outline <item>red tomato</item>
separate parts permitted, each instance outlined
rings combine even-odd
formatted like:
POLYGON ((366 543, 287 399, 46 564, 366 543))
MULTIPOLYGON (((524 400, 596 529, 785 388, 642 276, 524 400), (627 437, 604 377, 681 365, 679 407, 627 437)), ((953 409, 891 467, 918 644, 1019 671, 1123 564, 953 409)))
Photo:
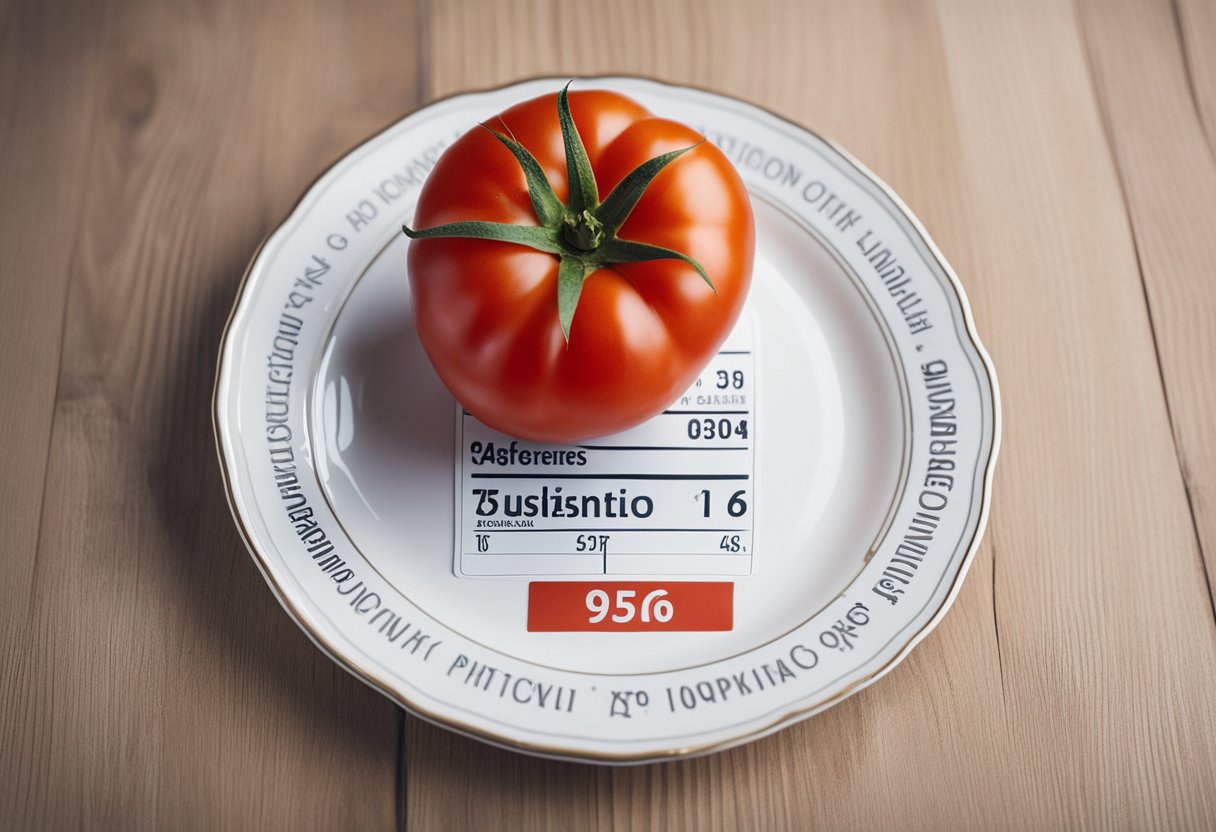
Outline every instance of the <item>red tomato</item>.
MULTIPOLYGON (((692 265, 678 258, 615 263, 609 245, 588 249, 599 226, 591 219, 563 234, 553 221, 545 232, 556 244, 552 253, 497 239, 415 238, 409 246, 408 269, 417 333, 441 380, 466 409, 489 426, 518 438, 566 442, 622 431, 660 413, 693 383, 735 324, 750 284, 754 251, 754 220, 745 186, 726 157, 689 127, 655 116, 629 98, 609 91, 576 91, 568 94, 569 108, 594 175, 594 185, 584 206, 592 212, 632 170, 658 155, 694 146, 662 168, 643 192, 614 237, 671 249, 699 263, 712 287, 692 265), (586 271, 566 335, 559 314, 559 259, 571 262, 573 286, 580 268, 586 271)), ((546 228, 516 153, 491 131, 512 137, 534 156, 561 205, 561 219, 568 227, 581 216, 570 193, 558 95, 551 94, 520 103, 463 136, 443 154, 421 191, 411 237, 450 223, 474 221, 546 228)))

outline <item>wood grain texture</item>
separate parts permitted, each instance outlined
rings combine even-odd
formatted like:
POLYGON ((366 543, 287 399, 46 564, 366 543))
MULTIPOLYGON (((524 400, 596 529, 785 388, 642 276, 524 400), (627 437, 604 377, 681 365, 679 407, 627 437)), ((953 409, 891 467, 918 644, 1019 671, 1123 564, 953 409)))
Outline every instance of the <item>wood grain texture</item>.
POLYGON ((1128 218, 1094 94, 1084 42, 1072 4, 1052 1, 999 8, 958 2, 939 5, 967 174, 979 216, 969 227, 984 255, 975 284, 1005 396, 1006 454, 999 465, 990 533, 998 552, 996 591, 1007 692, 1006 725, 1027 826, 1200 826, 1212 824, 1213 745, 1210 733, 1196 728, 1213 714, 1216 648, 1205 587, 1178 467, 1128 218))
MULTIPOLYGON (((1118 167, 1154 331, 1154 344, 1162 372, 1179 461, 1216 627, 1216 597, 1212 596, 1212 577, 1216 572, 1216 430, 1213 426, 1216 398, 1216 297, 1211 271, 1216 254, 1216 158, 1204 132, 1202 111, 1193 95, 1184 42, 1180 40, 1176 12, 1166 0, 1084 4, 1083 19, 1093 61, 1092 67, 1109 139, 1118 167), (1137 54, 1141 58, 1131 65, 1124 55, 1137 54)), ((1198 26, 1191 43, 1201 51, 1216 47, 1216 27, 1205 45, 1198 26)))
POLYGON ((28 699, 32 658, 24 646, 30 642, 32 589, 36 574, 46 470, 56 392, 67 279, 81 225, 80 203, 87 166, 87 141, 97 107, 95 71, 100 53, 97 31, 101 15, 87 11, 74 18, 66 4, 51 2, 41 5, 0 5, 0 194, 0 309, 0 426, 0 451, 6 464, 0 468, 0 498, 5 508, 0 524, 6 544, 3 564, 8 579, 0 582, 0 706, 0 745, 5 784, 0 787, 0 816, 22 817, 15 767, 31 760, 35 735, 28 722, 35 707, 28 699), (40 76, 57 95, 49 96, 20 80, 40 76), (68 63, 59 59, 60 49, 71 50, 78 60, 68 63))
POLYGON ((0 365, 6 579, 0 593, 0 827, 465 829, 1210 828, 1216 825, 1216 632, 1209 580, 1216 575, 1216 284, 1209 265, 1216 257, 1216 10, 1207 0, 862 0, 853 3, 715 0, 551 0, 247 4, 135 1, 110 4, 0 2, 0 365), (315 175, 350 146, 427 97, 539 75, 612 73, 647 74, 747 98, 840 141, 894 187, 924 222, 962 278, 1004 390, 1005 434, 987 540, 945 622, 890 676, 818 717, 762 741, 706 759, 618 769, 543 761, 491 748, 408 717, 325 659, 280 610, 235 534, 222 495, 211 439, 209 398, 219 335, 247 257, 315 175))
MULTIPOLYGON (((398 57, 413 46, 412 11, 399 2, 346 11, 332 4, 148 3, 112 4, 99 21, 74 12, 12 36, 41 46, 21 46, 14 121, 6 122, 5 175, 15 177, 22 198, 4 203, 6 220, 25 203, 41 213, 2 232, 19 260, 5 263, 4 291, 20 327, 37 335, 8 355, 36 350, 13 369, 32 379, 28 438, 48 465, 32 579, 16 571, 25 617, 18 639, 5 639, 4 749, 0 817, 22 828, 390 828, 395 824, 398 712, 319 653, 278 607, 237 537, 225 504, 211 435, 210 400, 219 335, 246 262, 262 236, 283 216, 316 171, 411 105, 416 83, 411 63, 398 57), (39 402, 56 389, 53 417, 39 402)), ((33 2, 17 11, 21 19, 41 13, 33 2)), ((40 495, 39 471, 26 477, 40 495)))
MULTIPOLYGON (((0 382, 6 394, 0 396, 0 456, 6 463, 0 470, 0 496, 9 519, 4 525, 10 579, 0 583, 0 623, 6 632, 23 626, 28 613, 59 356, 67 277, 81 220, 79 205, 85 179, 87 143, 96 108, 99 12, 88 10, 76 17, 62 3, 52 3, 0 7, 0 181, 0 263, 0 382), (60 95, 48 97, 20 79, 39 76, 60 95), (70 63, 60 60, 59 50, 71 50, 79 59, 70 63), (44 164, 51 158, 63 160, 59 165, 44 164)), ((7 662, 1 670, 7 692, 16 665, 7 662)))
POLYGON ((1177 48, 1181 51, 1188 82, 1188 91, 1203 125, 1204 137, 1212 153, 1216 156, 1216 5, 1206 0, 1173 0, 1171 7, 1173 21, 1176 28, 1178 40, 1177 48))

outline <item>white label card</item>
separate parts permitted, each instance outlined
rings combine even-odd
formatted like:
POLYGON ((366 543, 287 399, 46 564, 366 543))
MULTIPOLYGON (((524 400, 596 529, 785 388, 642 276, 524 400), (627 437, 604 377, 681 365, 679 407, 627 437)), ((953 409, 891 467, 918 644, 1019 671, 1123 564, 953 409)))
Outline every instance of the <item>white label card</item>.
POLYGON ((750 575, 754 572, 755 461, 755 363, 753 324, 746 314, 691 388, 661 414, 634 429, 573 446, 520 441, 494 430, 461 409, 457 409, 455 573, 464 577, 587 575, 750 575))

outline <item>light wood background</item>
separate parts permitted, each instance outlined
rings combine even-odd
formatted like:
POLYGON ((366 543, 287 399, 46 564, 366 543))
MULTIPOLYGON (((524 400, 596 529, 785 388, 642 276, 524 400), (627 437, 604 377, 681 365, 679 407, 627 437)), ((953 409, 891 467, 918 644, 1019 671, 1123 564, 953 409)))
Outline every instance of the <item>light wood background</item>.
POLYGON ((152 829, 414 829, 1214 828, 1216 818, 1216 233, 1216 4, 1207 0, 955 0, 766 2, 364 0, 347 2, 0 1, 0 827, 152 829), (317 173, 362 138, 433 97, 535 75, 612 72, 693 83, 752 100, 839 140, 892 185, 921 218, 962 277, 1003 386, 1005 431, 987 537, 951 614, 892 675, 828 712, 766 740, 702 760, 617 770, 546 762, 491 749, 410 718, 324 658, 279 608, 238 539, 222 497, 208 408, 219 335, 247 259, 317 173))

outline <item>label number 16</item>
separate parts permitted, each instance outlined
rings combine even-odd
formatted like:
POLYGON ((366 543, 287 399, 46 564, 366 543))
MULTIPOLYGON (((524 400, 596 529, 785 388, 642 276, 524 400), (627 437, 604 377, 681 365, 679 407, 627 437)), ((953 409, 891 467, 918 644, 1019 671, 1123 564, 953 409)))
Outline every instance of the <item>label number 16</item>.
MULTIPOLYGON (((727 511, 730 516, 734 518, 743 516, 748 511, 748 506, 745 498, 746 490, 740 490, 732 494, 727 504, 727 511)), ((711 492, 707 489, 700 492, 703 510, 703 516, 708 519, 711 515, 711 492)))

